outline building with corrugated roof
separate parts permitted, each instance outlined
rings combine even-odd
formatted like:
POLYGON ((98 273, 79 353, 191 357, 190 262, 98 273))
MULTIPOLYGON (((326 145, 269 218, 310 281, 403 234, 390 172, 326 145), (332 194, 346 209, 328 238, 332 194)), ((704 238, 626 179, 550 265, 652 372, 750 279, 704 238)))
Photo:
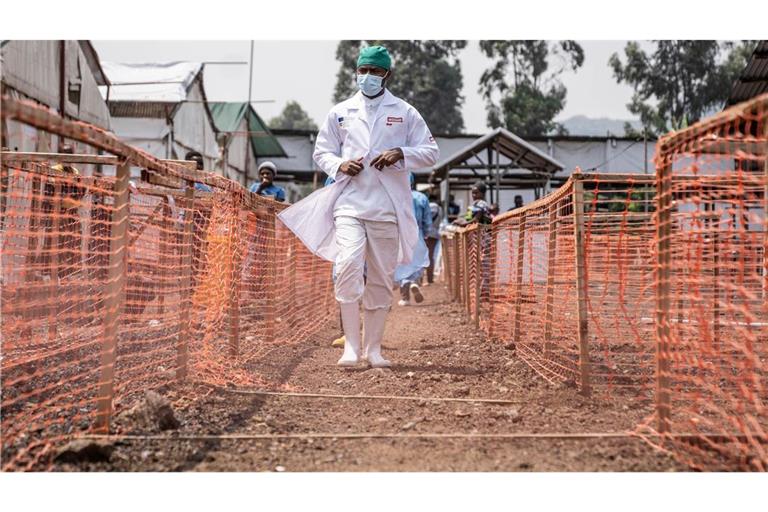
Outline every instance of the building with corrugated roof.
POLYGON ((288 157, 280 144, 270 131, 267 125, 247 102, 209 102, 208 105, 211 112, 218 135, 218 141, 222 151, 222 157, 219 162, 219 169, 223 175, 247 187, 258 179, 257 172, 258 158, 288 157))
MULTIPOLYGON (((2 94, 17 98, 31 100, 45 106, 67 118, 87 122, 108 130, 111 126, 109 111, 107 104, 99 91, 99 86, 107 86, 109 82, 101 67, 97 53, 89 41, 25 40, 8 40, 0 42, 0 73, 2 94)), ((22 151, 52 152, 58 150, 58 138, 46 132, 9 120, 2 124, 2 145, 13 150, 22 151)), ((84 152, 91 150, 85 145, 77 146, 77 151, 84 152)))
POLYGON ((204 67, 201 63, 187 62, 155 63, 123 63, 103 62, 102 66, 111 84, 101 88, 111 114, 113 131, 124 141, 140 148, 159 158, 172 159, 183 159, 187 152, 196 151, 203 155, 205 169, 214 170, 220 157, 220 150, 212 117, 208 107, 203 82, 204 67))

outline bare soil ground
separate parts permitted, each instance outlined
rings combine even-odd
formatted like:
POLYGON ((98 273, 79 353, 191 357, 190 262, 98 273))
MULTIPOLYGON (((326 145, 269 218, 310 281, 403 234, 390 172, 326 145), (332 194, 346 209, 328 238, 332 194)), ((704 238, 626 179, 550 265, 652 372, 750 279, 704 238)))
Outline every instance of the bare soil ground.
POLYGON ((287 396, 244 395, 194 384, 164 392, 174 405, 182 427, 169 433, 143 432, 117 420, 115 425, 122 433, 159 434, 163 440, 117 440, 109 462, 55 465, 55 471, 506 471, 683 471, 687 468, 635 438, 593 439, 404 438, 210 439, 172 439, 181 435, 326 434, 383 433, 411 436, 421 434, 582 433, 619 433, 633 430, 650 406, 631 394, 585 398, 568 386, 554 386, 541 379, 508 347, 488 341, 472 326, 458 304, 450 304, 442 284, 424 287, 425 303, 408 307, 394 307, 387 321, 383 354, 396 364, 392 369, 341 369, 334 366, 341 352, 329 344, 338 334, 338 326, 330 327, 306 342, 279 347, 258 363, 256 371, 268 377, 276 389, 325 394, 419 396, 425 400, 311 398, 287 396), (461 403, 430 400, 435 397, 510 399, 514 404, 461 403))

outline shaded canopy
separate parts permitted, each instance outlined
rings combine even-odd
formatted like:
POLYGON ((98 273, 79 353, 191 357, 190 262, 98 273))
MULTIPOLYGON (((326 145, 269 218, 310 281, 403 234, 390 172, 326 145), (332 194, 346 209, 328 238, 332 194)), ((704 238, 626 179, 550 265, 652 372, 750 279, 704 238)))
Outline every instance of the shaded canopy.
POLYGON ((487 182, 491 187, 496 189, 498 198, 498 190, 522 188, 531 189, 544 188, 554 174, 565 168, 561 163, 507 130, 503 128, 498 128, 477 139, 446 159, 434 166, 429 181, 434 184, 448 179, 450 188, 466 189, 474 182, 480 180, 487 182))
POLYGON ((283 148, 257 113, 247 102, 209 102, 208 104, 217 131, 229 134, 243 136, 249 136, 254 155, 258 157, 288 157, 283 148), (248 134, 238 132, 242 119, 247 115, 248 134))

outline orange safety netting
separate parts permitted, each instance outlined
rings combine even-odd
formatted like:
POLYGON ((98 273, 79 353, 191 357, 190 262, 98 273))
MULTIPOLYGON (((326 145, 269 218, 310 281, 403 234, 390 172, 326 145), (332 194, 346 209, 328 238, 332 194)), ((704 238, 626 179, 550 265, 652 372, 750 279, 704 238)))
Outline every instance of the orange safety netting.
POLYGON ((535 203, 497 217, 491 226, 471 226, 447 235, 444 241, 449 255, 449 264, 458 265, 451 274, 457 274, 457 294, 478 323, 491 337, 514 345, 517 352, 537 373, 550 382, 563 382, 581 387, 585 392, 594 389, 613 393, 622 392, 633 398, 649 399, 653 388, 653 330, 652 245, 654 232, 651 220, 654 208, 653 176, 638 175, 605 175, 575 173, 563 187, 535 203), (582 205, 578 216, 574 204, 582 205))
POLYGON ((316 331, 334 317, 330 263, 313 256, 275 217, 286 206, 250 193, 229 180, 152 157, 120 142, 112 135, 82 123, 65 121, 31 104, 3 99, 3 117, 73 140, 93 154, 97 148, 116 155, 97 158, 86 155, 41 155, 3 153, 0 175, 0 303, 2 347, 2 469, 7 470, 37 468, 48 460, 58 441, 87 430, 108 431, 112 415, 126 408, 143 391, 183 381, 217 384, 269 384, 251 365, 278 343, 295 343, 316 331), (81 170, 99 160, 102 176, 90 176, 81 170), (194 190, 192 181, 207 183, 211 191, 194 190), (181 188, 147 183, 161 178, 181 188))
POLYGON ((664 434, 659 446, 672 450, 693 467, 710 469, 731 468, 768 471, 768 287, 768 219, 768 94, 686 129, 661 138, 656 155, 658 203, 656 230, 658 275, 656 280, 655 323, 657 346, 657 411, 642 431, 664 434), (688 439, 674 438, 675 433, 692 434, 688 439))
POLYGON ((451 230, 443 235, 446 282, 455 300, 461 301, 477 323, 494 339, 513 344, 521 358, 546 380, 576 385, 585 393, 595 392, 629 402, 633 408, 647 409, 647 420, 638 425, 637 434, 695 468, 768 470, 768 273, 766 212, 768 208, 768 96, 764 96, 660 140, 655 178, 639 174, 574 174, 562 188, 534 203, 495 218, 491 227, 475 226, 451 230))

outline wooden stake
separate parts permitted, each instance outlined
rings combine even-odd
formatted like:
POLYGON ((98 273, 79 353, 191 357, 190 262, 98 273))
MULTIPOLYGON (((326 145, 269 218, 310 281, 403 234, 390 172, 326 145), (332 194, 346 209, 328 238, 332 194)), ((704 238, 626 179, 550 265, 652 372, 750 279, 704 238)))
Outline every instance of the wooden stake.
POLYGON ((671 224, 672 220, 671 175, 671 164, 657 168, 658 177, 657 204, 657 237, 656 294, 656 393, 657 429, 659 433, 670 433, 670 387, 669 369, 670 319, 671 224))
POLYGON ((488 337, 493 340, 495 336, 494 322, 495 320, 495 302, 496 274, 498 266, 497 253, 497 234, 492 224, 489 230, 490 234, 489 253, 489 257, 490 261, 488 266, 490 270, 488 278, 488 291, 489 309, 488 332, 488 337))
POLYGON ((515 298, 515 307, 513 323, 513 330, 512 343, 516 344, 520 342, 521 325, 522 321, 521 317, 523 294, 523 279, 525 246, 525 237, 527 225, 527 212, 523 212, 518 221, 517 253, 516 258, 516 275, 515 298))
POLYGON ((231 256, 228 261, 229 267, 229 275, 228 277, 230 285, 229 292, 229 322, 230 354, 233 358, 239 356, 240 314, 241 272, 242 252, 240 246, 242 219, 239 200, 235 199, 233 207, 235 211, 231 223, 231 228, 229 233, 231 256))
POLYGON ((277 258, 276 250, 277 244, 276 218, 274 210, 270 210, 269 215, 266 222, 267 236, 266 261, 264 263, 264 269, 265 273, 264 277, 266 301, 265 302, 265 337, 267 342, 271 343, 275 341, 277 308, 276 297, 276 290, 277 284, 276 280, 277 258))
POLYGON ((452 296, 452 291, 451 280, 449 276, 450 263, 447 239, 446 235, 441 235, 441 251, 442 255, 441 259, 442 267, 442 277, 449 294, 449 296, 452 296))
POLYGON ((453 301, 459 301, 461 296, 461 282, 460 267, 461 263, 460 252, 460 233, 454 233, 451 244, 452 248, 452 258, 453 273, 452 273, 454 282, 453 289, 453 301))
POLYGON ((167 290, 167 280, 169 276, 169 272, 165 268, 168 262, 174 260, 170 256, 169 243, 168 245, 169 236, 172 226, 171 209, 167 198, 162 198, 162 215, 160 237, 160 254, 158 260, 158 269, 160 273, 160 277, 158 293, 158 308, 160 317, 165 314, 165 297, 167 290))
POLYGON ((475 327, 479 329, 480 321, 481 293, 482 289, 483 270, 482 259, 483 235, 485 230, 482 226, 478 226, 478 228, 475 232, 476 248, 476 256, 475 289, 475 327))
POLYGON ((557 240, 557 226, 558 208, 559 202, 555 201, 549 208, 548 239, 548 255, 547 278, 546 303, 544 345, 543 350, 545 357, 552 349, 552 328, 554 312, 554 288, 556 264, 557 240))
POLYGON ((582 179, 576 179, 573 185, 574 225, 574 238, 576 258, 576 263, 578 326, 579 358, 581 385, 581 393, 588 396, 591 392, 588 335, 587 295, 588 289, 584 234, 584 207, 583 184, 582 179))
POLYGON ((60 182, 56 181, 54 184, 54 192, 51 201, 51 207, 52 223, 50 255, 51 259, 51 274, 49 293, 50 306, 49 310, 48 327, 48 342, 53 341, 57 336, 57 325, 58 307, 59 301, 58 297, 62 290, 59 284, 59 246, 61 239, 59 234, 61 227, 61 201, 62 187, 60 182))
MULTIPOLYGON (((176 377, 179 382, 185 380, 188 374, 188 368, 189 350, 188 346, 191 321, 191 312, 193 292, 192 287, 193 257, 193 239, 195 204, 195 190, 192 183, 187 183, 184 202, 184 228, 182 240, 181 267, 181 306, 179 320, 177 347, 177 360, 176 377)), ((200 237, 205 237, 207 233, 201 233, 200 237)))
POLYGON ((109 431, 114 395, 114 371, 116 356, 119 321, 122 315, 125 300, 126 264, 126 255, 129 233, 128 229, 129 219, 130 197, 129 189, 130 169, 129 162, 117 166, 114 190, 114 210, 112 214, 112 237, 110 242, 109 263, 105 299, 105 312, 103 342, 101 354, 100 376, 96 418, 94 430, 100 433, 105 433, 109 431))
POLYGON ((470 270, 470 259, 468 239, 468 234, 466 231, 462 233, 462 252, 461 256, 463 265, 463 270, 462 274, 463 280, 463 300, 467 315, 471 317, 471 307, 470 284, 469 274, 470 270))
POLYGON ((285 313, 289 313, 289 325, 292 329, 297 320, 297 316, 301 314, 297 298, 297 275, 300 268, 298 254, 298 238, 292 236, 289 240, 290 251, 289 268, 289 275, 290 281, 289 286, 288 305, 290 310, 285 313))

